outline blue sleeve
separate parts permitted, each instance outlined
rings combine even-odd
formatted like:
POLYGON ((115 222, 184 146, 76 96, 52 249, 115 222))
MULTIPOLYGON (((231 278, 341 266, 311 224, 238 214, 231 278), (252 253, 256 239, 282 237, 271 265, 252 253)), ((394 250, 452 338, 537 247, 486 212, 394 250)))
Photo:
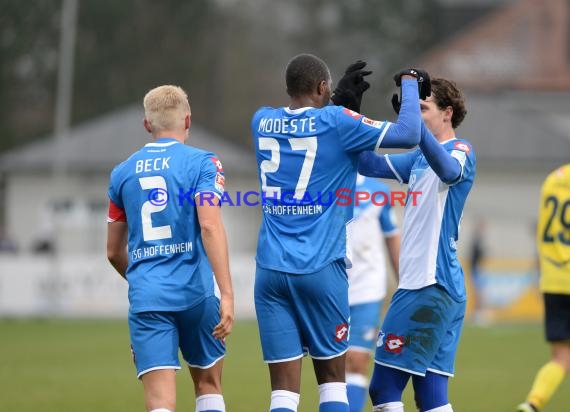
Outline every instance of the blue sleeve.
POLYGON ((366 151, 361 153, 360 153, 358 161, 358 173, 364 176, 384 178, 391 179, 397 179, 393 172, 388 165, 386 160, 385 155, 379 155, 372 151, 366 151))
POLYGON ((398 180, 399 184, 408 183, 409 178, 414 162, 419 154, 419 150, 415 150, 410 152, 399 154, 391 154, 379 155, 372 152, 364 152, 359 157, 359 165, 358 172, 366 176, 388 178, 398 180))
POLYGON ((208 192, 213 193, 216 197, 221 198, 225 189, 225 178, 222 164, 215 154, 211 153, 207 153, 203 159, 200 168, 200 174, 197 185, 195 194, 204 193, 208 192))
POLYGON ((456 184, 460 180, 463 170, 463 166, 460 160, 447 151, 436 139, 422 121, 420 148, 431 168, 442 181, 449 185, 456 184))
POLYGON ((329 113, 333 114, 336 122, 336 127, 341 145, 346 152, 358 153, 364 151, 377 149, 385 132, 389 129, 390 122, 373 120, 368 118, 363 115, 341 106, 327 106, 327 110, 332 110, 329 113))
POLYGON ((386 204, 384 205, 379 217, 380 226, 384 235, 390 235, 395 233, 398 231, 398 227, 395 216, 393 210, 391 206, 391 202, 386 202, 386 204))
POLYGON ((119 169, 121 168, 122 164, 113 169, 111 173, 110 178, 108 190, 108 196, 111 201, 117 206, 124 209, 124 206, 120 192, 120 184, 119 169))
POLYGON ((389 123, 386 130, 383 132, 379 146, 386 148, 411 148, 415 146, 420 142, 421 128, 421 115, 418 91, 418 85, 416 80, 407 79, 402 81, 402 103, 397 123, 389 123))
POLYGON ((449 151, 450 156, 454 158, 458 161, 461 168, 460 176, 453 182, 450 184, 453 185, 459 183, 465 180, 473 180, 476 172, 476 160, 474 151, 469 142, 463 139, 457 139, 454 143, 445 148, 449 151))

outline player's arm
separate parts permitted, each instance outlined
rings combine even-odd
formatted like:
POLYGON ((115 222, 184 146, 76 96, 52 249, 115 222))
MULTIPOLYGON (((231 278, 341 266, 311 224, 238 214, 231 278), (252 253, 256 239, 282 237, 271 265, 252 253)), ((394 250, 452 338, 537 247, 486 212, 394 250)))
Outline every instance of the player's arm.
POLYGON ((394 212, 389 201, 383 208, 379 218, 380 227, 383 233, 391 265, 393 269, 394 275, 397 282, 399 281, 399 267, 400 245, 401 238, 400 233, 394 212))
POLYGON ((417 72, 410 69, 402 71, 396 75, 398 85, 402 90, 402 100, 401 109, 396 123, 372 120, 353 111, 346 109, 336 112, 340 114, 336 117, 337 125, 337 131, 342 145, 347 152, 358 153, 369 150, 377 151, 380 147, 387 148, 411 148, 419 144, 421 129, 421 116, 419 100, 418 83, 417 78, 408 74, 417 72))
POLYGON ((463 171, 463 166, 460 162, 460 160, 452 156, 437 140, 422 121, 421 124, 421 135, 420 148, 431 168, 442 181, 447 184, 454 184, 460 179, 463 171))
POLYGON ((126 273, 128 265, 127 240, 128 238, 128 228, 125 211, 112 200, 110 198, 107 219, 108 224, 107 243, 107 258, 112 265, 122 277, 126 279, 126 273))
POLYGON ((393 270, 396 281, 399 282, 399 261, 400 251, 401 237, 399 232, 389 236, 385 236, 385 241, 388 253, 393 270))
POLYGON ((234 317, 234 300, 233 291, 229 267, 228 248, 226 234, 222 219, 221 210, 219 206, 219 199, 215 198, 213 202, 199 202, 197 199, 197 211, 203 243, 205 249, 221 294, 220 309, 220 322, 214 329, 213 336, 218 339, 222 339, 230 334, 232 329, 234 317))
POLYGON ((128 265, 127 240, 128 227, 125 221, 108 222, 107 245, 107 258, 111 264, 122 277, 126 279, 126 273, 128 265))
POLYGON ((364 176, 384 178, 397 180, 400 184, 408 182, 411 170, 418 153, 416 150, 407 153, 388 155, 389 154, 380 155, 370 151, 363 152, 359 155, 358 172, 364 176))
POLYGON ((359 154, 358 173, 364 176, 383 178, 390 179, 396 179, 395 175, 388 165, 385 155, 379 155, 374 152, 370 151, 366 151, 359 154))
POLYGON ((379 147, 390 148, 412 148, 420 142, 421 124, 421 114, 419 102, 418 83, 417 79, 408 75, 402 75, 401 80, 402 100, 401 109, 396 123, 389 123, 379 144, 379 147))

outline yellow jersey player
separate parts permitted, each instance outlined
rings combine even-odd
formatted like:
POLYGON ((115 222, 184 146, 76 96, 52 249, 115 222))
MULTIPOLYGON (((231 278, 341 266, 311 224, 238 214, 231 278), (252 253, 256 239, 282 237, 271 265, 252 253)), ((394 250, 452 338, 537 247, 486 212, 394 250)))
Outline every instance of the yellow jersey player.
POLYGON ((550 343, 552 350, 551 360, 540 369, 536 376, 532 387, 525 402, 518 406, 517 412, 535 412, 541 410, 550 399, 563 379, 570 369, 570 164, 566 164, 548 175, 542 186, 537 231, 537 244, 540 262, 540 288, 544 295, 546 340, 550 343))

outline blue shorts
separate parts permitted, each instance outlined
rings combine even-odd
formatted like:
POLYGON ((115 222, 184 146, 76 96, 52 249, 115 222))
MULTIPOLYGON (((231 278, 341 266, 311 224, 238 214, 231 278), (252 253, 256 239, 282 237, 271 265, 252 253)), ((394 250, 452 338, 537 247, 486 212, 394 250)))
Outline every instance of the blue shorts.
POLYGON ((380 325, 380 314, 382 306, 382 300, 379 301, 369 302, 350 306, 350 333, 349 346, 351 350, 362 352, 373 352, 380 325))
POLYGON ((289 361, 300 358, 307 353, 314 359, 327 359, 339 356, 346 352, 348 348, 349 311, 348 296, 348 280, 344 262, 335 261, 319 271, 311 274, 291 274, 257 267, 254 292, 256 312, 264 360, 269 363, 289 361))
POLYGON ((128 317, 132 351, 138 379, 144 374, 153 370, 164 369, 180 369, 178 354, 180 348, 183 357, 190 367, 205 369, 212 367, 225 353, 225 344, 212 336, 213 329, 219 322, 219 300, 214 296, 210 296, 192 308, 177 312, 153 312, 129 313, 128 317))
POLYGON ((454 360, 460 336, 466 305, 465 301, 459 302, 452 299, 445 289, 438 285, 432 285, 416 290, 410 290, 398 289, 394 295, 380 331, 377 344, 375 359, 376 363, 408 372, 414 374, 424 376, 427 370, 447 376, 454 376, 454 360))

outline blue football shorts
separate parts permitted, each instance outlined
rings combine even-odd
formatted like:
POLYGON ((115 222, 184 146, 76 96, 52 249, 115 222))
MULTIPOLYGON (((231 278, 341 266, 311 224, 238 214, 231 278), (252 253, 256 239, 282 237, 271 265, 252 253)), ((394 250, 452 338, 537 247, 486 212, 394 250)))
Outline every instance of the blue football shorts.
POLYGON ((376 363, 408 372, 417 375, 424 376, 427 371, 453 377, 455 356, 461 332, 466 306, 466 301, 458 302, 451 297, 443 287, 436 284, 416 290, 410 290, 398 289, 394 295, 378 337, 375 359, 376 363))
POLYGON ((184 359, 190 367, 206 369, 211 367, 225 355, 225 343, 213 337, 212 333, 220 318, 218 297, 210 296, 197 305, 184 311, 168 312, 153 312, 129 313, 128 319, 133 356, 138 378, 150 371, 161 369, 180 369, 178 354, 179 348, 184 359))
POLYGON ((373 353, 380 324, 380 316, 383 300, 379 301, 368 302, 350 306, 350 333, 349 346, 350 350, 362 352, 368 352, 373 353))
POLYGON ((317 272, 308 274, 293 274, 261 268, 257 265, 254 291, 255 305, 264 360, 268 363, 289 361, 297 359, 308 353, 313 359, 330 359, 344 354, 348 350, 349 317, 348 290, 348 279, 344 262, 339 259, 317 272))

